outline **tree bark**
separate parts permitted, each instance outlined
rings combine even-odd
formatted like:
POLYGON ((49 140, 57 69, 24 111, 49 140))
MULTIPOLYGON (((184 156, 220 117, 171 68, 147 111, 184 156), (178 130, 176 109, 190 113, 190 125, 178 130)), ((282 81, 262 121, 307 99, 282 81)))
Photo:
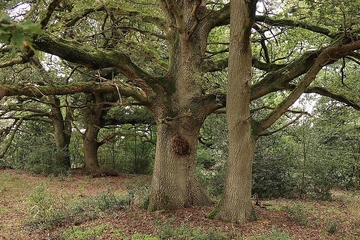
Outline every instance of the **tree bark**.
POLYGON ((84 170, 89 173, 95 173, 99 169, 98 156, 98 147, 99 149, 98 136, 99 132, 102 126, 102 118, 106 112, 103 109, 101 94, 97 93, 93 93, 88 96, 89 103, 85 111, 84 117, 86 122, 86 130, 83 136, 84 156, 84 170))
POLYGON ((150 200, 148 208, 151 211, 159 209, 173 210, 196 205, 209 205, 211 202, 200 185, 196 176, 196 156, 197 142, 200 126, 197 124, 192 125, 191 120, 183 121, 184 120, 168 123, 159 123, 157 126, 157 134, 156 157, 151 188, 150 200))
MULTIPOLYGON (((69 146, 71 137, 71 123, 69 127, 69 123, 68 119, 64 119, 60 107, 60 101, 57 97, 53 96, 48 96, 48 100, 52 105, 51 110, 51 114, 50 118, 51 118, 54 129, 54 133, 56 148, 56 163, 66 168, 70 169, 71 166, 69 150, 69 146)), ((68 118, 68 111, 67 114, 66 118, 68 118)))
POLYGON ((85 133, 83 138, 84 154, 84 170, 89 173, 93 173, 97 171, 99 169, 98 156, 98 144, 97 139, 99 131, 98 127, 92 124, 88 124, 88 126, 85 133))
POLYGON ((231 222, 243 223, 255 217, 253 210, 251 199, 252 175, 252 166, 254 154, 255 138, 252 133, 250 109, 251 76, 252 60, 252 53, 250 41, 251 27, 253 26, 256 1, 250 1, 231 1, 230 30, 229 67, 229 75, 227 95, 227 106, 226 111, 229 134, 229 157, 226 181, 223 196, 218 205, 210 215, 210 217, 221 220, 231 222))
POLYGON ((202 77, 202 65, 205 54, 210 23, 204 20, 208 13, 206 7, 201 5, 201 1, 189 0, 191 1, 159 1, 167 17, 169 57, 169 72, 163 81, 167 84, 162 84, 162 89, 155 89, 157 95, 155 101, 151 104, 150 108, 157 125, 157 140, 155 162, 148 209, 152 211, 159 209, 178 209, 198 205, 207 205, 211 203, 199 183, 196 174, 196 151, 199 132, 200 127, 207 116, 218 107, 215 98, 211 100, 204 97, 199 81, 202 77), (175 3, 171 8, 167 5, 171 2, 175 3))

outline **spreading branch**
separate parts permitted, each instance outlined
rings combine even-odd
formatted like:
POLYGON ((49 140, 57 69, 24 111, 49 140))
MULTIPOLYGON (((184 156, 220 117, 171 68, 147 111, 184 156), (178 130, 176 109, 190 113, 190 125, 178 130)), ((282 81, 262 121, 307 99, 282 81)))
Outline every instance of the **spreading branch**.
POLYGON ((68 61, 79 64, 91 69, 115 68, 144 91, 147 95, 151 95, 154 93, 149 84, 154 84, 156 78, 148 74, 132 62, 129 56, 120 52, 114 50, 110 51, 107 51, 99 49, 93 49, 85 48, 75 41, 71 41, 63 39, 53 39, 49 36, 44 34, 44 35, 38 37, 34 43, 34 47, 37 49, 57 56, 68 61))
MULTIPOLYGON (((360 102, 343 95, 339 94, 336 94, 325 88, 321 87, 310 87, 305 90, 305 93, 314 93, 336 100, 345 104, 355 109, 356 110, 360 110, 360 102)), ((289 88, 291 90, 295 89, 296 86, 294 85, 290 85, 289 88)))
POLYGON ((13 140, 18 129, 21 125, 23 121, 22 117, 21 119, 17 120, 15 120, 14 125, 13 123, 14 129, 13 128, 12 132, 9 138, 7 143, 5 145, 3 149, 0 153, 0 158, 3 158, 5 155, 7 151, 11 145, 12 141, 13 140))
POLYGON ((344 57, 350 53, 350 52, 360 48, 360 40, 353 42, 348 44, 331 46, 322 51, 320 55, 316 58, 315 62, 296 87, 282 103, 275 109, 264 119, 260 123, 258 130, 258 134, 262 132, 268 128, 283 115, 286 111, 305 91, 309 86, 315 79, 319 71, 325 66, 330 63, 332 63, 344 57))
POLYGON ((295 60, 291 63, 275 71, 270 72, 260 81, 256 83, 252 86, 251 96, 251 100, 254 100, 272 92, 283 90, 288 84, 288 83, 307 72, 311 67, 314 63, 318 56, 323 50, 319 50, 317 51, 311 51, 304 54, 299 58, 295 60))
POLYGON ((55 9, 59 4, 62 0, 53 0, 49 5, 47 9, 47 11, 44 18, 42 19, 40 23, 43 29, 45 28, 49 21, 52 15, 55 10, 55 9))
POLYGON ((274 134, 280 131, 281 131, 294 123, 300 119, 303 115, 303 113, 300 114, 294 119, 285 124, 279 128, 273 131, 265 132, 259 134, 259 136, 269 136, 274 134))
POLYGON ((306 23, 305 22, 288 19, 274 19, 268 16, 256 16, 255 19, 256 22, 262 22, 272 26, 278 26, 297 27, 301 28, 317 33, 322 34, 329 37, 334 38, 336 35, 331 34, 331 32, 329 29, 306 23))
POLYGON ((73 94, 81 92, 88 93, 93 93, 97 92, 106 93, 116 93, 119 91, 121 95, 125 97, 130 96, 137 100, 143 104, 147 104, 148 102, 147 96, 144 95, 138 88, 122 82, 118 81, 111 81, 106 82, 87 82, 75 83, 63 85, 39 86, 25 85, 27 86, 19 85, 4 85, 0 86, 0 100, 5 96, 18 96, 22 95, 39 98, 44 96, 51 95, 64 95, 73 94))

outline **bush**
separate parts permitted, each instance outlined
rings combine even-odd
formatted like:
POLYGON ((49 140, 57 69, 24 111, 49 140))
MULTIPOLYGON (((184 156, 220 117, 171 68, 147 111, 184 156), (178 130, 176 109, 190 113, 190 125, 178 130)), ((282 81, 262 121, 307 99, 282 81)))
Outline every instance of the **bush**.
POLYGON ((289 206, 285 206, 284 209, 288 214, 290 219, 293 221, 298 223, 302 225, 307 225, 308 223, 308 212, 302 204, 294 204, 296 205, 289 206))
POLYGON ((253 181, 252 192, 260 198, 264 198, 293 197, 297 191, 297 181, 296 177, 297 165, 297 158, 292 156, 296 154, 293 139, 288 136, 282 136, 274 135, 272 136, 260 138, 257 143, 253 166, 253 181))
POLYGON ((335 234, 337 231, 338 233, 339 227, 340 229, 339 222, 335 220, 330 220, 329 222, 328 220, 327 227, 327 232, 329 232, 331 234, 335 234))

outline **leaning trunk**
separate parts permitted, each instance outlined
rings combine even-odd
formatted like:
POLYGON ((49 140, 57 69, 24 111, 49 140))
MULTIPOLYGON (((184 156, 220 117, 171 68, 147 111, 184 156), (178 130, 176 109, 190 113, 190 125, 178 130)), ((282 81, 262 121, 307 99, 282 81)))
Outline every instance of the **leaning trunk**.
POLYGON ((150 202, 148 208, 151 212, 158 209, 178 209, 198 205, 209 205, 211 202, 201 187, 196 176, 196 154, 197 142, 200 125, 193 125, 189 122, 178 123, 172 122, 170 124, 160 123, 157 126, 157 139, 155 163, 151 188, 150 202))
POLYGON ((229 132, 229 156, 227 174, 223 197, 219 204, 210 216, 225 221, 243 223, 255 217, 251 201, 252 173, 252 166, 254 154, 255 138, 252 133, 250 109, 250 100, 252 57, 252 53, 250 41, 251 28, 254 21, 254 16, 256 1, 243 1, 231 1, 230 30, 229 77, 227 95, 226 115, 229 132))

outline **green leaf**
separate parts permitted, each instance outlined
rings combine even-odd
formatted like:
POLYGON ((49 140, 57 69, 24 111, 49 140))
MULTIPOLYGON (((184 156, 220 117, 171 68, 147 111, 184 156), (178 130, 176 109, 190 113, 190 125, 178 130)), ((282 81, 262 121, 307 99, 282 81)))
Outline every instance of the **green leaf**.
POLYGON ((7 32, 2 30, 1 28, 0 31, 0 41, 1 41, 6 44, 9 44, 10 36, 7 32))
POLYGON ((2 24, 6 23, 4 24, 8 24, 12 23, 12 19, 6 14, 1 14, 0 17, 0 23, 2 24))
POLYGON ((32 34, 41 34, 42 32, 41 25, 37 23, 34 23, 28 20, 24 22, 18 27, 21 28, 25 33, 32 34))
POLYGON ((11 40, 11 44, 15 45, 15 46, 19 47, 23 45, 23 41, 26 39, 25 35, 20 31, 17 29, 15 29, 12 33, 11 40))

